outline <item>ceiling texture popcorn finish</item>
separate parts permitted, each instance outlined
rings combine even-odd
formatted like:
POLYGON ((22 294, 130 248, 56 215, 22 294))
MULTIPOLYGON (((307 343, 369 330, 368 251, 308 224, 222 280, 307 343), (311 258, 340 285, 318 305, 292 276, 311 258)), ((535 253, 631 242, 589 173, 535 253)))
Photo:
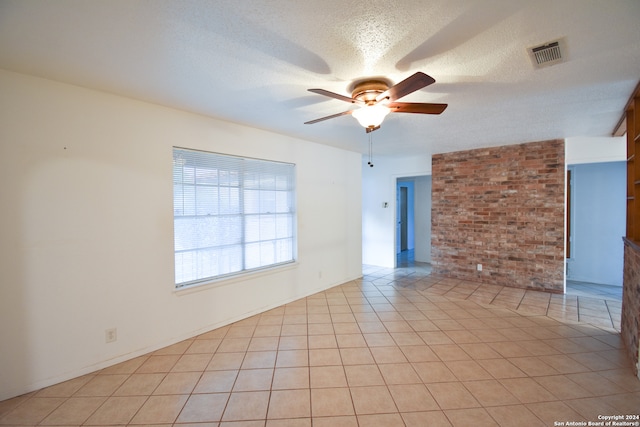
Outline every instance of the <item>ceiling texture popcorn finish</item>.
POLYGON ((348 96, 353 81, 371 77, 387 77, 393 85, 420 70, 436 79, 436 83, 405 97, 402 101, 450 104, 442 115, 390 115, 376 134, 376 152, 380 155, 430 154, 482 147, 570 137, 611 135, 640 76, 640 2, 636 0, 411 0, 324 1, 254 0, 235 1, 125 0, 100 1, 60 0, 53 2, 0 0, 0 68, 104 91, 365 153, 367 148, 362 129, 352 117, 342 117, 305 127, 304 122, 340 111, 339 102, 308 93, 307 88, 319 87, 348 96), (532 66, 528 49, 563 38, 563 62, 537 70, 532 66))

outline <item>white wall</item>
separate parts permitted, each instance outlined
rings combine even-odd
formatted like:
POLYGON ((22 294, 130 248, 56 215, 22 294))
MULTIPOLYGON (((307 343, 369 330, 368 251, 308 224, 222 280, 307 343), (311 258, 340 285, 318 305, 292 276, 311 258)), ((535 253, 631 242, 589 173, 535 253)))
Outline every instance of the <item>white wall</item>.
MULTIPOLYGON (((396 227, 396 182, 398 178, 431 175, 431 156, 399 157, 378 157, 373 160, 375 165, 372 169, 365 164, 367 159, 363 155, 362 162, 362 250, 363 254, 362 263, 390 268, 395 267, 396 259, 395 233, 396 227), (383 202, 388 202, 388 208, 383 207, 383 202)), ((416 241, 421 237, 416 236, 416 241)))
POLYGON ((604 162, 626 161, 626 136, 624 137, 581 137, 567 138, 565 141, 565 162, 567 165, 604 162))
POLYGON ((0 400, 102 368, 247 316, 361 276, 361 155, 134 100, 0 70, 0 194, 3 209, 0 224, 0 343, 0 400), (298 265, 227 282, 225 286, 202 288, 198 291, 174 292, 173 279, 172 145, 296 163, 298 191, 298 265), (105 328, 118 329, 118 341, 105 344, 105 328))

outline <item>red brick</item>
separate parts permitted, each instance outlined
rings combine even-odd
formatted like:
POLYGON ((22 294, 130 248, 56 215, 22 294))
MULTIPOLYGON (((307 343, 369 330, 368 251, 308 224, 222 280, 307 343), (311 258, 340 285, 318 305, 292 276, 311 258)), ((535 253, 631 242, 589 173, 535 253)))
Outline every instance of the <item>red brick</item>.
POLYGON ((564 264, 564 142, 560 140, 547 141, 434 155, 432 162, 432 260, 434 273, 462 279, 514 287, 563 292, 564 264), (482 273, 475 270, 478 263, 484 264, 482 273))
POLYGON ((636 376, 638 376, 639 347, 640 337, 640 247, 625 239, 624 252, 624 263, 623 292, 621 326, 621 337, 624 343, 629 356, 632 361, 633 368, 636 376))

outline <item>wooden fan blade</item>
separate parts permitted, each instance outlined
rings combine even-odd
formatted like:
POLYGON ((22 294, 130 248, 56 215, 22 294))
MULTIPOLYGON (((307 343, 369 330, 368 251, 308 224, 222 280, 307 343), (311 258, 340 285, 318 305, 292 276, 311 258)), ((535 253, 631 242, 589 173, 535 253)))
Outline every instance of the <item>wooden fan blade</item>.
POLYGON ((308 91, 318 94, 326 96, 340 100, 351 103, 360 103, 359 101, 349 97, 332 92, 322 89, 308 89, 308 91))
POLYGON ((379 102, 387 98, 392 102, 429 85, 434 83, 436 80, 422 72, 418 72, 413 75, 398 83, 376 97, 376 101, 379 102))
POLYGON ((411 113, 426 114, 440 114, 447 108, 448 104, 426 103, 409 103, 395 102, 387 105, 387 107, 391 109, 391 112, 411 113))
POLYGON ((348 110, 343 112, 320 118, 310 121, 303 123, 306 124, 312 124, 326 120, 350 114, 352 113, 352 110, 348 110))

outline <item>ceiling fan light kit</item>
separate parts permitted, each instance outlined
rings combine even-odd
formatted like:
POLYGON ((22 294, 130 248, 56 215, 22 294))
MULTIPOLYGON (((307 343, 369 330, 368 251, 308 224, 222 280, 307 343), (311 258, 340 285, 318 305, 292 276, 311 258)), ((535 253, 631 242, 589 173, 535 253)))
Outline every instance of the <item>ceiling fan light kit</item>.
POLYGON ((354 104, 358 104, 361 108, 354 110, 350 110, 306 122, 304 124, 313 124, 318 122, 345 115, 352 114, 365 129, 369 133, 379 128, 385 117, 391 112, 426 114, 441 114, 446 108, 448 104, 414 103, 398 103, 394 101, 434 83, 436 80, 422 72, 418 72, 389 88, 387 81, 379 79, 370 79, 359 81, 354 84, 351 97, 335 93, 322 89, 308 89, 311 92, 354 104))
POLYGON ((374 104, 372 105, 366 105, 358 109, 353 111, 352 114, 363 127, 372 129, 380 126, 386 116, 389 114, 390 110, 389 108, 381 104, 374 104))

